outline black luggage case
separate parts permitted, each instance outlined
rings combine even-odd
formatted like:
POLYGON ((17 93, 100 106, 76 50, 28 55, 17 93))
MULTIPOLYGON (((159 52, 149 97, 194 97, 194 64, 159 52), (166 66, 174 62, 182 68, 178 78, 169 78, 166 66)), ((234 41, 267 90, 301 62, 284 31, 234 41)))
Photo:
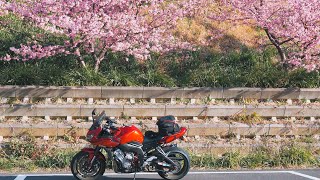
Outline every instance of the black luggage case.
POLYGON ((176 123, 175 122, 175 117, 171 115, 167 116, 165 116, 160 118, 157 123, 158 127, 158 129, 159 135, 164 136, 166 136, 174 134, 180 131, 180 128, 178 124, 176 123))

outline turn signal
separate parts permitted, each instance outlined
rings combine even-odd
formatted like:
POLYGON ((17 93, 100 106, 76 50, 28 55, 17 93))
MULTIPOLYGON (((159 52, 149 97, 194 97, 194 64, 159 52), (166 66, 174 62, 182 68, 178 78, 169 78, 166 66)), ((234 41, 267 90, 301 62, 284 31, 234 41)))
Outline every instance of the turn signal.
POLYGON ((188 141, 187 137, 183 136, 182 136, 179 138, 183 141, 187 142, 188 141))
POLYGON ((92 139, 94 135, 92 134, 86 136, 86 140, 90 142, 92 139))

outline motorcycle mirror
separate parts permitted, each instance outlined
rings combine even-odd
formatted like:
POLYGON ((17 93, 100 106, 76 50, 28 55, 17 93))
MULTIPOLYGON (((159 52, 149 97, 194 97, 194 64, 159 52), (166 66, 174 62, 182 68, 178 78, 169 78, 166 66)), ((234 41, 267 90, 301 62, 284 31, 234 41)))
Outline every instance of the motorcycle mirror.
POLYGON ((94 123, 94 117, 96 114, 96 108, 94 108, 92 112, 92 117, 94 123))
POLYGON ((92 116, 95 116, 96 114, 96 108, 94 108, 92 112, 92 116))

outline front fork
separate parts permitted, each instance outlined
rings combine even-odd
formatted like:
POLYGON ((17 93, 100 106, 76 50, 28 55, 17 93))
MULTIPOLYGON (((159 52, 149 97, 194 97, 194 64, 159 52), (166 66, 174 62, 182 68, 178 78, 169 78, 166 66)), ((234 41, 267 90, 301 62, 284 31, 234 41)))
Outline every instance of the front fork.
POLYGON ((89 155, 90 164, 90 168, 92 168, 93 163, 95 159, 96 159, 101 149, 102 148, 97 146, 94 150, 94 152, 93 157, 90 157, 89 155))

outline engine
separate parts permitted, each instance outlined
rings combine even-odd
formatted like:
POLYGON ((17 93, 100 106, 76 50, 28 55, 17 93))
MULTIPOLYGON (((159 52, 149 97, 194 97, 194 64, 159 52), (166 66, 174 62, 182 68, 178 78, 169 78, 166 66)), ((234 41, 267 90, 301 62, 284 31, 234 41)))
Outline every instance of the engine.
POLYGON ((134 166, 134 161, 135 157, 133 152, 123 152, 122 150, 118 149, 116 150, 115 150, 113 154, 114 154, 114 159, 113 168, 116 173, 119 172, 133 172, 135 165, 134 166))

